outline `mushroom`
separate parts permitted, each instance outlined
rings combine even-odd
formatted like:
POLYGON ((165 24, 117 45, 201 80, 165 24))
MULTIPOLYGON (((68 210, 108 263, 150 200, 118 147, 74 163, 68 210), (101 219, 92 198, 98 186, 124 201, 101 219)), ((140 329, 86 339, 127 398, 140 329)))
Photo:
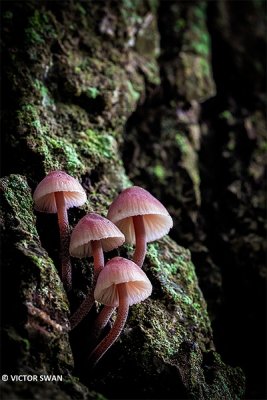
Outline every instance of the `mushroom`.
POLYGON ((146 243, 159 239, 169 232, 170 228, 174 225, 172 219, 165 207, 153 196, 149 192, 142 188, 137 186, 133 186, 125 190, 114 200, 109 209, 107 217, 124 233, 126 243, 132 244, 136 244, 133 261, 142 268, 146 252, 146 243))
POLYGON ((51 213, 57 213, 58 217, 58 222, 60 234, 61 248, 61 257, 62 269, 61 271, 63 284, 68 292, 72 287, 72 275, 69 251, 69 226, 67 210, 68 209, 75 206, 82 206, 86 201, 86 193, 78 181, 78 180, 72 177, 63 171, 56 170, 51 172, 39 183, 34 192, 33 197, 36 211, 51 213))
POLYGON ((111 307, 118 307, 117 316, 113 326, 110 331, 91 353, 89 357, 89 361, 93 366, 97 363, 118 338, 124 327, 128 316, 129 306, 141 302, 151 295, 152 289, 151 283, 142 269, 133 262, 121 257, 116 257, 108 261, 104 269, 100 272, 94 292, 95 299, 106 306, 111 307))
POLYGON ((88 294, 80 306, 70 318, 70 323, 72 329, 78 325, 79 323, 90 310, 94 302, 94 297, 93 292, 98 276, 104 265, 104 256, 103 251, 110 251, 120 246, 124 243, 125 239, 124 235, 120 231, 111 221, 95 213, 89 213, 81 219, 75 227, 71 235, 69 251, 72 256, 80 258, 89 257, 92 255, 94 260, 94 281, 92 290, 90 290, 88 294))

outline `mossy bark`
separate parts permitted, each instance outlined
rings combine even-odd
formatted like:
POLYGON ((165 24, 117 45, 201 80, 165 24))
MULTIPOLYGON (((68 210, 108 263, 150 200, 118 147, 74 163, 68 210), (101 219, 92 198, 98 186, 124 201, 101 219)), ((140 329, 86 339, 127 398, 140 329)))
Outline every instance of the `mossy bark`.
MULTIPOLYGON (((1 215, 5 260, 2 270, 3 349, 2 374, 62 374, 64 382, 8 382, 2 385, 5 399, 37 398, 80 399, 123 398, 240 399, 244 392, 244 376, 240 368, 234 368, 225 364, 215 349, 210 320, 189 251, 177 244, 178 234, 192 244, 189 226, 195 229, 202 203, 198 151, 200 147, 199 102, 215 95, 215 86, 212 74, 210 40, 206 24, 207 2, 171 3, 163 12, 164 2, 120 0, 106 3, 90 1, 64 2, 4 2, 2 17, 4 22, 3 47, 5 57, 4 80, 5 105, 3 118, 5 126, 4 148, 7 155, 3 168, 1 215), (92 283, 92 276, 87 261, 73 260, 73 291, 68 300, 60 280, 59 237, 56 216, 36 213, 33 208, 32 193, 37 184, 49 170, 62 169, 79 179, 87 193, 88 201, 82 208, 69 210, 71 228, 89 210, 105 215, 109 205, 118 192, 134 183, 141 183, 165 203, 175 219, 174 240, 168 237, 149 245, 144 268, 153 285, 153 294, 147 301, 131 308, 128 322, 122 336, 94 370, 88 370, 86 358, 90 351, 89 330, 98 309, 94 309, 85 321, 70 335, 68 318, 81 302, 92 283), (176 44, 170 53, 164 51, 170 38, 176 44), (184 229, 179 225, 181 214, 184 229), (170 32, 166 29, 168 19, 170 32)), ((207 280, 220 287, 221 279, 217 265, 210 258, 207 280)), ((132 257, 132 248, 125 246, 110 254, 132 257)), ((200 250, 206 254, 208 250, 205 243, 200 250)))

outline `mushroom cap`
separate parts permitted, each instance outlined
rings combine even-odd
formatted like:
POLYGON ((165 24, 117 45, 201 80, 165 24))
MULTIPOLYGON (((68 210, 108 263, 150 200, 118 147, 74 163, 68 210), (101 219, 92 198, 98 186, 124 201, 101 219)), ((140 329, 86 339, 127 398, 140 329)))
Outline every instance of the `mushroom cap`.
POLYGON ((76 206, 80 206, 85 203, 87 198, 84 190, 78 181, 78 180, 72 177, 63 171, 56 170, 49 173, 38 185, 35 190, 33 195, 33 199, 35 204, 35 209, 38 211, 50 213, 57 213, 57 208, 54 193, 57 192, 63 192, 64 194, 65 204, 67 209, 76 206))
POLYGON ((124 233, 126 242, 134 245, 136 242, 134 227, 132 217, 135 216, 142 215, 143 217, 146 235, 146 241, 151 242, 160 238, 167 234, 173 225, 172 219, 165 207, 153 196, 149 192, 142 188, 137 186, 133 186, 125 190, 114 200, 109 209, 107 217, 118 226, 119 229, 124 233))
POLYGON ((125 238, 122 232, 109 220, 95 213, 89 213, 81 219, 75 227, 71 235, 69 251, 72 256, 80 258, 86 257, 92 255, 92 249, 91 242, 96 240, 100 240, 102 245, 103 251, 109 251, 114 249, 120 246, 125 242, 125 238))
POLYGON ((129 306, 141 302, 151 295, 152 291, 152 286, 144 271, 133 262, 127 259, 120 257, 116 257, 107 262, 107 263, 100 273, 97 282, 94 293, 94 296, 97 301, 108 306, 117 307, 119 304, 119 298, 117 285, 123 283, 125 284, 128 297, 129 306))

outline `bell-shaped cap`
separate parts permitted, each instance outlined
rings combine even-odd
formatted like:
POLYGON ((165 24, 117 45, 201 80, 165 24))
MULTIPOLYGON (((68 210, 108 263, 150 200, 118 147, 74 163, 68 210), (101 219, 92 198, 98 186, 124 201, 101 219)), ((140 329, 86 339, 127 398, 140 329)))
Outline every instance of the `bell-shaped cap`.
POLYGON ((65 201, 65 205, 67 209, 75 206, 77 207, 83 205, 86 201, 87 198, 84 190, 78 181, 78 180, 72 177, 63 171, 56 170, 49 173, 38 185, 35 190, 33 195, 33 199, 35 204, 35 209, 38 211, 50 213, 57 213, 57 208, 54 193, 57 192, 63 192, 65 201))
POLYGON ((150 242, 159 239, 169 232, 173 225, 172 219, 165 207, 153 196, 146 190, 136 185, 125 190, 114 200, 109 209, 107 217, 118 226, 119 229, 124 233, 126 242, 134 245, 136 242, 134 227, 132 217, 140 215, 143 217, 146 235, 146 242, 150 242))
POLYGON ((117 284, 125 284, 129 305, 132 305, 141 302, 151 295, 152 290, 152 286, 144 271, 133 262, 127 259, 120 257, 116 257, 107 262, 107 263, 100 273, 97 282, 94 293, 95 300, 101 303, 109 306, 116 307, 119 305, 119 298, 117 284))
POLYGON ((110 251, 120 246, 125 242, 125 238, 122 232, 109 220, 97 214, 93 213, 89 213, 82 218, 75 227, 71 235, 70 244, 70 254, 75 257, 81 258, 91 256, 92 252, 91 242, 100 239, 103 251, 110 251))

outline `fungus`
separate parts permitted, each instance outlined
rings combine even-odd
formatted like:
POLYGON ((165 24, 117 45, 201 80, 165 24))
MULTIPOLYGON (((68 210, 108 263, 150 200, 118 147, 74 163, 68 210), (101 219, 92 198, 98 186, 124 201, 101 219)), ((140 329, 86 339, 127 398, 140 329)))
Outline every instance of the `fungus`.
POLYGON ((61 262, 62 266, 61 272, 63 284, 67 291, 70 291, 72 287, 72 275, 69 251, 69 226, 67 210, 68 209, 75 206, 82 206, 86 201, 86 193, 78 181, 63 171, 56 170, 51 172, 39 183, 34 192, 33 197, 36 211, 51 213, 57 213, 58 217, 58 222, 60 234, 61 250, 61 262))
POLYGON ((107 217, 124 233, 126 243, 132 244, 136 244, 133 261, 142 268, 146 252, 146 243, 159 239, 169 232, 170 228, 174 225, 172 219, 165 207, 153 196, 149 192, 142 188, 137 186, 133 186, 125 190, 114 200, 109 209, 107 217))
POLYGON ((90 310, 94 302, 93 290, 97 279, 100 272, 104 266, 104 256, 103 251, 110 251, 122 245, 125 240, 124 236, 116 226, 109 220, 95 213, 89 213, 81 219, 75 227, 71 235, 69 251, 72 256, 80 258, 93 256, 94 262, 94 281, 92 290, 90 290, 88 294, 80 306, 70 318, 71 328, 76 327, 79 323, 90 310))
POLYGON ((124 327, 128 316, 129 306, 141 302, 151 295, 152 289, 152 285, 144 272, 133 262, 121 257, 115 257, 109 261, 99 275, 94 293, 95 299, 106 306, 113 307, 118 307, 117 316, 113 326, 107 335, 96 347, 91 353, 89 357, 89 361, 93 366, 97 363, 118 338, 124 327))

